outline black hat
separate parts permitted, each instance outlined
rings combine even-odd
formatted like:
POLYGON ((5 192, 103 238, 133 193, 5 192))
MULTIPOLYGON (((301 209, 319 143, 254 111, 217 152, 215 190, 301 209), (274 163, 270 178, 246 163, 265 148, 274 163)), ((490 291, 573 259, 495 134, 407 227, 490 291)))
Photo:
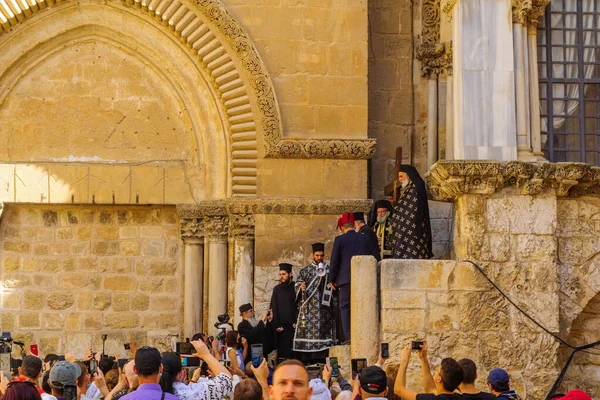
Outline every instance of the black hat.
POLYGON ((381 393, 385 391, 387 387, 387 377, 384 371, 380 367, 374 366, 370 366, 363 369, 360 374, 359 380, 361 388, 366 392, 372 394, 377 394, 381 393))
POLYGON ((365 221, 364 214, 363 212, 355 212, 353 213, 354 219, 354 221, 360 221, 364 222, 365 221))
POLYGON ((390 212, 393 208, 391 204, 388 200, 379 200, 375 202, 375 209, 384 208, 388 209, 390 212))
POLYGON ((244 304, 239 307, 240 314, 241 314, 248 311, 253 309, 253 308, 252 304, 248 303, 244 304))
POLYGON ((282 270, 287 272, 290 273, 292 272, 292 264, 286 263, 281 263, 279 264, 279 268, 280 272, 282 270))
POLYGON ((324 243, 313 243, 312 246, 312 251, 313 253, 318 252, 324 252, 324 247, 325 247, 324 243))
POLYGON ((135 358, 135 367, 138 375, 143 376, 151 376, 159 373, 160 368, 162 361, 161 355, 158 349, 151 347, 145 346, 140 348, 136 351, 135 358))

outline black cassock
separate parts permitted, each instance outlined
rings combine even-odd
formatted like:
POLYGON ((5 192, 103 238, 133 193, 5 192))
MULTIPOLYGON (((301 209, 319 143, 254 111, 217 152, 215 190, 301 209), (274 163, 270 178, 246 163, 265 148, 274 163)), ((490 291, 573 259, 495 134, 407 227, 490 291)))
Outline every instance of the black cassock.
MULTIPOLYGON (((253 344, 262 344, 264 357, 267 358, 267 356, 273 349, 271 329, 270 324, 266 324, 261 320, 254 328, 247 320, 242 320, 238 325, 237 329, 240 335, 246 338, 249 348, 253 344)), ((244 362, 246 363, 251 361, 251 352, 248 350, 248 354, 244 362)))
POLYGON ((278 359, 287 359, 292 358, 292 354, 293 342, 295 334, 295 328, 293 327, 296 323, 297 317, 297 311, 295 285, 292 280, 288 283, 279 283, 273 290, 270 307, 273 313, 273 320, 271 324, 274 330, 275 342, 275 346, 278 351, 278 359), (277 328, 283 328, 283 332, 276 332, 277 328))

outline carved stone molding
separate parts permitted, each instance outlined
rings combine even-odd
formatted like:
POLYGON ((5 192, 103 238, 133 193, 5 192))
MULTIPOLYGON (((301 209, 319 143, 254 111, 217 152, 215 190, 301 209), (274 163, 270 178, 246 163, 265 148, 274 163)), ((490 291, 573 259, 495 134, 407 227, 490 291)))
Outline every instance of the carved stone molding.
POLYGON ((227 241, 228 229, 229 225, 229 221, 228 217, 224 216, 210 216, 206 215, 204 218, 204 224, 205 234, 209 241, 214 242, 223 242, 227 241))
POLYGON ((230 217, 229 234, 232 239, 249 240, 254 240, 254 229, 255 225, 254 216, 250 214, 232 214, 230 217))
POLYGON ((484 194, 491 195, 506 187, 516 188, 522 194, 535 195, 547 191, 554 195, 561 197, 569 196, 574 197, 585 195, 600 195, 600 167, 593 167, 587 164, 577 163, 528 163, 516 161, 506 162, 484 161, 438 161, 426 175, 429 196, 431 200, 454 201, 459 196, 465 194, 484 194))
POLYGON ((453 11, 455 6, 458 1, 459 0, 441 0, 441 9, 443 13, 447 16, 448 22, 452 22, 453 11))
POLYGON ((440 0, 424 0, 422 7, 422 41, 416 52, 416 58, 421 61, 421 75, 429 80, 436 75, 444 74, 448 75, 452 75, 452 46, 451 42, 445 43, 440 43, 440 0))
POLYGON ((518 24, 526 24, 528 15, 532 8, 532 0, 512 0, 512 15, 513 23, 518 24))
POLYGON ((532 7, 528 15, 528 19, 530 23, 537 25, 544 16, 546 8, 550 4, 550 0, 532 0, 532 7))
POLYGON ((202 220, 197 218, 191 219, 181 219, 181 234, 182 240, 186 243, 203 243, 204 233, 204 225, 202 220))
POLYGON ((202 219, 205 215, 216 216, 227 216, 226 200, 207 200, 201 202, 197 204, 189 204, 177 205, 177 210, 178 214, 181 219, 197 218, 202 219))

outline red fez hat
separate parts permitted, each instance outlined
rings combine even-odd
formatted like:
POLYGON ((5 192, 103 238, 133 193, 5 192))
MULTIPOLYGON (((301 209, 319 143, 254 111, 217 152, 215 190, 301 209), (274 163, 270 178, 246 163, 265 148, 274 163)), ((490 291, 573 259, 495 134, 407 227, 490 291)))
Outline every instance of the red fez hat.
POLYGON ((338 227, 340 230, 342 226, 347 223, 354 223, 354 217, 353 213, 347 213, 344 213, 341 218, 338 219, 338 227))

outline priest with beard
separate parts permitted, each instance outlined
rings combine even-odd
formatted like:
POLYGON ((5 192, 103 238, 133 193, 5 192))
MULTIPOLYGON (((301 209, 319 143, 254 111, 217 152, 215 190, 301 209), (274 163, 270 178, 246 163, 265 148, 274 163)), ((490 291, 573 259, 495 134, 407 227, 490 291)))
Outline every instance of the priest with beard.
POLYGON ((293 281, 292 268, 292 264, 283 263, 279 265, 279 277, 280 283, 273 290, 271 301, 271 309, 273 312, 273 321, 272 325, 275 330, 275 345, 277 349, 277 353, 278 361, 292 358, 292 351, 295 333, 297 316, 297 311, 295 285, 293 281))
MULTIPOLYGON (((240 305, 239 310, 242 317, 242 321, 238 325, 237 329, 241 337, 246 338, 249 347, 253 344, 263 344, 263 353, 266 355, 272 351, 272 338, 270 324, 273 318, 271 309, 263 314, 260 320, 257 319, 253 307, 250 303, 240 305)), ((244 362, 246 363, 251 361, 251 355, 249 351, 244 362)))
POLYGON ((380 259, 392 258, 392 245, 393 237, 391 219, 392 221, 391 214, 393 210, 392 204, 387 200, 379 200, 374 203, 373 209, 369 215, 369 219, 368 223, 376 234, 377 242, 380 253, 380 259))
POLYGON ((393 234, 392 247, 392 257, 398 259, 428 259, 433 257, 432 248, 432 237, 427 195, 425 183, 413 166, 407 165, 401 165, 398 174, 398 179, 401 184, 397 198, 397 202, 391 217, 391 225, 393 234))

